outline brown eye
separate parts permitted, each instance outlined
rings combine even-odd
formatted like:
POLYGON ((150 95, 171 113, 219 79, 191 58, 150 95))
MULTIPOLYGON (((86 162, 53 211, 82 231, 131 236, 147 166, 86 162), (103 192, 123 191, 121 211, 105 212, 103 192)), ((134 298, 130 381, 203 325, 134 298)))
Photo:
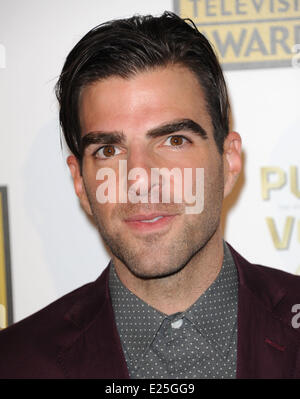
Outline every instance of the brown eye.
POLYGON ((103 148, 103 154, 105 157, 109 157, 115 155, 115 151, 116 153, 114 146, 107 146, 103 148))
POLYGON ((121 154, 121 150, 117 147, 114 145, 105 145, 98 149, 94 154, 97 159, 105 159, 112 158, 120 154, 121 154))
POLYGON ((173 136, 171 137, 170 138, 170 143, 172 146, 176 146, 184 144, 183 143, 183 137, 179 136, 173 136))

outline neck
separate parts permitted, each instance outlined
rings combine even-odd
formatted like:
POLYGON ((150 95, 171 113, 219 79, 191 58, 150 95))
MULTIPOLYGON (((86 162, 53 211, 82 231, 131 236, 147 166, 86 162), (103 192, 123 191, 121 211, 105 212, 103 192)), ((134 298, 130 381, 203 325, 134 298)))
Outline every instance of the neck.
POLYGON ((154 308, 167 315, 184 311, 190 307, 207 289, 216 279, 221 269, 223 261, 223 243, 220 229, 218 229, 214 235, 201 250, 199 250, 187 264, 178 272, 172 275, 166 277, 146 280, 135 276, 128 269, 119 259, 113 257, 114 266, 121 281, 131 292, 154 308))

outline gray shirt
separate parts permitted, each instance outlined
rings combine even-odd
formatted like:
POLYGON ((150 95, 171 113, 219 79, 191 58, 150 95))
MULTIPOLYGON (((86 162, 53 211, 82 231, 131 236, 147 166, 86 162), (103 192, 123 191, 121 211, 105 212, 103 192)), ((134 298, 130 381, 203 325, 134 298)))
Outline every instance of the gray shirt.
POLYGON ((166 315, 153 308, 136 296, 124 286, 117 276, 113 263, 110 263, 109 287, 117 326, 129 372, 131 378, 236 378, 237 330, 238 282, 237 270, 229 248, 224 241, 224 259, 220 273, 210 287, 200 296, 196 302, 183 312, 170 315, 166 315))

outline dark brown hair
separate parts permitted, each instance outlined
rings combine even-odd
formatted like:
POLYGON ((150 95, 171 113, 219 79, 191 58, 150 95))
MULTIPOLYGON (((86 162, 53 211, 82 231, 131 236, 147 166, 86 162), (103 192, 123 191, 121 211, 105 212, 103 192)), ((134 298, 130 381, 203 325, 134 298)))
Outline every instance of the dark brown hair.
POLYGON ((190 19, 183 19, 171 12, 164 12, 160 17, 149 16, 134 16, 130 18, 110 21, 97 26, 90 31, 76 44, 67 57, 60 76, 55 88, 60 107, 59 119, 68 146, 81 163, 82 158, 81 139, 81 131, 78 104, 81 90, 88 85, 100 79, 104 79, 115 75, 126 78, 147 69, 170 64, 180 64, 190 69, 197 77, 205 93, 207 108, 212 120, 214 131, 214 136, 219 152, 223 154, 223 144, 229 129, 229 104, 227 90, 221 67, 210 44, 203 34, 201 34, 190 19))

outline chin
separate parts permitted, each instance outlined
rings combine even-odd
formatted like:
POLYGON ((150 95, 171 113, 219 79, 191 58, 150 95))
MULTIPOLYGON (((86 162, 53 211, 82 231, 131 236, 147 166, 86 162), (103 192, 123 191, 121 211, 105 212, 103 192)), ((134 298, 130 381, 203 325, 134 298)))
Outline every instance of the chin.
POLYGON ((142 262, 127 262, 123 260, 122 261, 131 273, 137 277, 144 280, 153 279, 159 279, 168 277, 174 275, 182 270, 188 262, 184 262, 184 263, 174 267, 174 263, 168 267, 166 267, 166 263, 161 263, 161 267, 157 263, 153 263, 146 265, 142 265, 142 262))

